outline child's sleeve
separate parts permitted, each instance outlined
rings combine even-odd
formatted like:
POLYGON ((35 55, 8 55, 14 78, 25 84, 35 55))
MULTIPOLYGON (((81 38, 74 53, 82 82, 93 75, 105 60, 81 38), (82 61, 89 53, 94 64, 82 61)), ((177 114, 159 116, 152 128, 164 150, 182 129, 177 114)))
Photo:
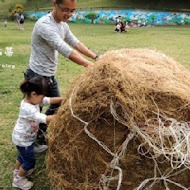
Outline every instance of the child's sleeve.
POLYGON ((46 118, 47 116, 43 113, 41 113, 35 110, 34 110, 32 111, 31 112, 29 116, 28 114, 28 119, 32 121, 34 121, 40 123, 45 123, 46 125, 46 118))
POLYGON ((47 116, 43 113, 37 112, 33 114, 33 120, 40 123, 45 123, 46 125, 46 118, 47 116))
POLYGON ((34 108, 30 107, 28 107, 27 111, 25 110, 26 111, 22 113, 22 117, 28 120, 33 121, 40 123, 45 123, 46 125, 46 117, 47 117, 44 113, 40 113, 39 111, 34 108))

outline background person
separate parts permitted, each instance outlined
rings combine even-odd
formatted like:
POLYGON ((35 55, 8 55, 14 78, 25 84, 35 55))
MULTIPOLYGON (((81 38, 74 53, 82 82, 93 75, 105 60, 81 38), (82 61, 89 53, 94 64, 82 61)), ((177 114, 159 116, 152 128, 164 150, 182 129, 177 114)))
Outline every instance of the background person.
POLYGON ((121 25, 120 29, 121 27, 121 32, 126 32, 124 23, 121 21, 120 22, 120 27, 121 25))
POLYGON ((115 31, 118 33, 121 33, 121 26, 120 22, 118 22, 115 27, 115 31))
POLYGON ((117 16, 119 17, 116 17, 116 26, 120 21, 121 16, 117 16))
POLYGON ((14 16, 14 21, 16 22, 17 28, 18 29, 20 30, 20 16, 18 12, 17 14, 16 10, 13 16, 14 16))
POLYGON ((126 22, 125 27, 125 31, 128 32, 129 31, 129 27, 130 27, 127 21, 126 22))
MULTIPOLYGON (((47 15, 39 19, 36 23, 33 30, 32 37, 32 47, 31 54, 28 67, 26 71, 25 78, 29 79, 37 75, 43 76, 47 80, 49 81, 50 87, 50 97, 59 97, 60 93, 57 81, 55 75, 57 70, 58 58, 58 54, 60 54, 74 62, 85 67, 92 66, 94 63, 88 60, 81 55, 82 54, 92 59, 92 60, 96 60, 98 56, 90 50, 81 42, 74 36, 66 22, 76 11, 77 4, 77 0, 53 0, 53 11, 47 15), (79 51, 80 53, 76 52, 79 51)), ((54 113, 59 106, 59 104, 52 104, 46 112, 46 115, 50 115, 54 113)), ((41 125, 39 129, 46 130, 47 126, 41 125)))
POLYGON ((7 26, 7 20, 5 18, 4 25, 6 28, 7 26))
POLYGON ((24 30, 24 23, 25 19, 24 21, 24 15, 22 14, 20 14, 20 29, 23 30, 24 30))

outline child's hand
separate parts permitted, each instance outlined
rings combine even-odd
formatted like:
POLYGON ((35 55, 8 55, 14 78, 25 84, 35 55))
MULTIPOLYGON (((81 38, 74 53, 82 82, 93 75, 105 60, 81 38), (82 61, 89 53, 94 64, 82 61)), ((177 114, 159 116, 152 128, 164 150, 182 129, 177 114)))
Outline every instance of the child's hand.
POLYGON ((54 115, 50 115, 46 116, 46 123, 48 123, 54 118, 55 114, 54 115))

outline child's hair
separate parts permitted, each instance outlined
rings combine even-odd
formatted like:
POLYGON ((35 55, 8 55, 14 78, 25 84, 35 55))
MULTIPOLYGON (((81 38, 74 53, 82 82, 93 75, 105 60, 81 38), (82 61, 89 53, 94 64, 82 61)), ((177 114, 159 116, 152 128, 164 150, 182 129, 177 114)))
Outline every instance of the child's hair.
POLYGON ((45 78, 44 78, 40 76, 36 76, 28 80, 24 80, 21 84, 20 87, 20 89, 24 95, 26 95, 30 96, 32 91, 36 92, 37 95, 43 95, 47 96, 49 93, 49 87, 48 83, 45 78))

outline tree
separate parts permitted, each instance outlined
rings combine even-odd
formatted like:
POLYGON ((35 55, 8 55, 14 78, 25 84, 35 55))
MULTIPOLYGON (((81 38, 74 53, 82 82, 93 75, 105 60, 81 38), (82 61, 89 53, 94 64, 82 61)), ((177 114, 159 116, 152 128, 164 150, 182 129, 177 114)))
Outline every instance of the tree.
POLYGON ((21 4, 16 4, 15 7, 12 7, 12 5, 9 9, 10 14, 12 17, 13 20, 13 16, 15 12, 19 13, 20 15, 23 11, 23 5, 21 4))
POLYGON ((21 13, 22 13, 23 9, 23 5, 21 4, 16 4, 15 8, 16 12, 21 13))
POLYGON ((94 12, 89 12, 84 16, 87 18, 92 20, 92 25, 94 23, 94 19, 98 18, 99 17, 98 13, 94 12))
POLYGON ((153 15, 152 13, 149 17, 152 21, 153 26, 155 23, 155 21, 157 17, 157 15, 153 13, 153 15))

